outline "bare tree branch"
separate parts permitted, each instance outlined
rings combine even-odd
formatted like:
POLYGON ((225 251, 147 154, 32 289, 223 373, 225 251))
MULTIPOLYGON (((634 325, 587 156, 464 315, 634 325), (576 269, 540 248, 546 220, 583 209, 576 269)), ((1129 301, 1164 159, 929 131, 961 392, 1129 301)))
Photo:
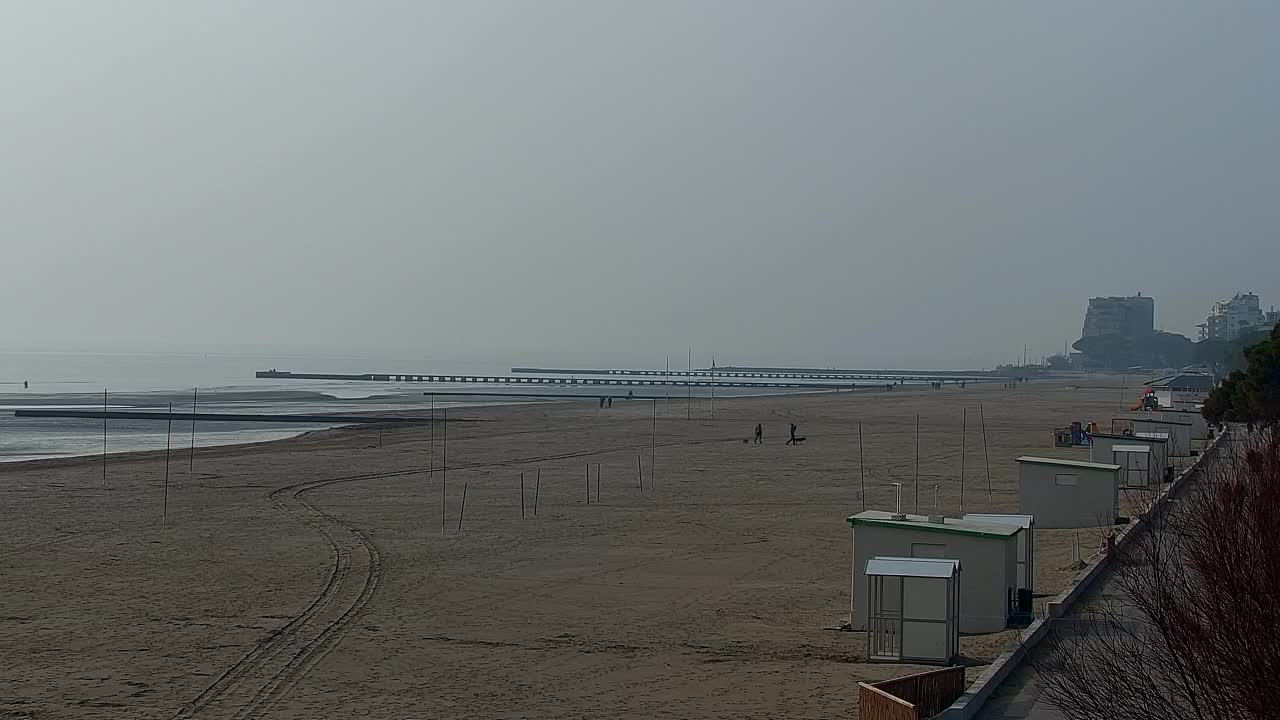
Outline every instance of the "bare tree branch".
POLYGON ((1054 620, 1049 636, 1032 659, 1047 699, 1072 720, 1264 718, 1276 717, 1280 686, 1280 454, 1274 428, 1267 427, 1224 441, 1177 496, 1159 510, 1152 510, 1149 499, 1141 508, 1147 526, 1113 558, 1106 590, 1090 600, 1078 617, 1054 620))

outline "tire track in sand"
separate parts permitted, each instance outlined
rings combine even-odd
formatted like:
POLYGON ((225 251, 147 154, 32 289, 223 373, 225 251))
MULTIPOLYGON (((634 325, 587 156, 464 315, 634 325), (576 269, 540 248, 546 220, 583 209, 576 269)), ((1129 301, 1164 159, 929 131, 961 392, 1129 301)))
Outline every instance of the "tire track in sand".
MULTIPOLYGON (((383 561, 379 548, 365 534, 305 501, 302 494, 327 485, 424 473, 426 467, 402 470, 370 473, 302 482, 273 490, 268 497, 277 508, 319 532, 330 546, 334 561, 325 584, 301 613, 254 647, 173 716, 173 720, 197 718, 228 718, 232 720, 247 720, 263 716, 336 646, 372 599, 383 579, 383 561)), ((510 466, 524 463, 587 456, 640 446, 622 446, 498 461, 453 465, 447 469, 460 470, 510 466)), ((731 441, 737 438, 700 440, 658 444, 663 447, 696 445, 731 441)))
POLYGON ((321 534, 332 549, 333 563, 326 582, 305 609, 265 640, 259 643, 178 712, 173 718, 225 718, 244 720, 262 716, 335 647, 372 599, 382 581, 383 569, 381 551, 366 535, 306 502, 302 494, 327 485, 361 479, 365 476, 303 482, 277 489, 268 496, 275 506, 321 534))

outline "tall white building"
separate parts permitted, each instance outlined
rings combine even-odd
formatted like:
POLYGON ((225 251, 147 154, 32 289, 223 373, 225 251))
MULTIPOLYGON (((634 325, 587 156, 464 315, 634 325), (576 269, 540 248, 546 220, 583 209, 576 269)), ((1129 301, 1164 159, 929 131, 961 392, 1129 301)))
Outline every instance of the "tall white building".
POLYGON ((1089 337, 1109 335, 1120 335, 1132 338, 1142 337, 1151 334, 1154 328, 1154 302, 1152 297, 1139 295, 1131 297, 1096 297, 1089 300, 1082 331, 1082 337, 1089 337))
POLYGON ((1229 300, 1223 300, 1215 303, 1205 323, 1200 324, 1200 339, 1233 340, 1242 333, 1258 328, 1269 328, 1268 318, 1274 319, 1275 313, 1265 313, 1261 310, 1259 297, 1252 293, 1237 293, 1229 300))

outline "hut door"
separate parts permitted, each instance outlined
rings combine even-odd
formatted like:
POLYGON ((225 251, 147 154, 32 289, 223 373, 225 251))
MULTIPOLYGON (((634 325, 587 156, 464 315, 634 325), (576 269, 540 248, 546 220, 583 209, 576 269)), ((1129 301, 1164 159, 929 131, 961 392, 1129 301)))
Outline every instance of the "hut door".
POLYGON ((903 577, 871 577, 870 589, 871 601, 869 610, 868 657, 872 659, 900 661, 902 652, 903 577))

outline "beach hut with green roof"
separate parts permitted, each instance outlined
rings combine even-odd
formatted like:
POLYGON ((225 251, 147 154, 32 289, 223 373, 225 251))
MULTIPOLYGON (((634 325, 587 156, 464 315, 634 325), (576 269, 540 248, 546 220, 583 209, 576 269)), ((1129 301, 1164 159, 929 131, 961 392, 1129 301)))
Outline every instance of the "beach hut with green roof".
POLYGON ((869 621, 869 582, 865 571, 868 561, 877 557, 956 559, 964 569, 964 580, 959 593, 958 627, 962 633, 989 633, 1004 630, 1016 610, 1018 578, 1018 537, 1022 529, 1015 525, 933 516, 910 515, 868 510, 847 518, 853 537, 852 585, 850 622, 853 630, 867 630, 869 621))

